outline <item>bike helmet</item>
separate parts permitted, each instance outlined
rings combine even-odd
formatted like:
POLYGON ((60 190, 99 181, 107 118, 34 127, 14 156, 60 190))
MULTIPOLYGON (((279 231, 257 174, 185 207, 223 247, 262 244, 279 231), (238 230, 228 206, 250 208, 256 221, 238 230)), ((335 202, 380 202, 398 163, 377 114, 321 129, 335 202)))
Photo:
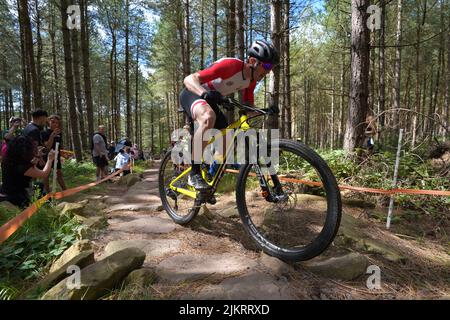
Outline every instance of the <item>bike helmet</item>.
POLYGON ((270 43, 265 42, 267 41, 256 40, 252 44, 248 49, 247 53, 248 57, 253 57, 257 59, 262 62, 274 64, 274 65, 279 64, 280 60, 279 54, 275 47, 270 43))

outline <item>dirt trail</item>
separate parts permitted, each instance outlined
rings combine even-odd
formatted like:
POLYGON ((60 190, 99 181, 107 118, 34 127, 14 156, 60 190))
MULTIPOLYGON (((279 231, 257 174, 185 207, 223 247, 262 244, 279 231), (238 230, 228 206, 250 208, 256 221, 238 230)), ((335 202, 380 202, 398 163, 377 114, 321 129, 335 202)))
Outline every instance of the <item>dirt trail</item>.
MULTIPOLYGON (((151 297, 166 299, 349 299, 441 298, 450 297, 449 272, 450 261, 449 254, 439 241, 424 241, 413 236, 400 237, 384 230, 381 223, 367 219, 368 210, 344 206, 344 217, 340 240, 335 242, 320 260, 326 257, 358 253, 368 261, 367 265, 377 265, 381 271, 381 289, 369 290, 366 282, 370 274, 363 274, 352 280, 338 280, 332 276, 321 276, 303 263, 289 265, 260 253, 246 234, 238 217, 232 215, 226 218, 217 214, 217 212, 234 206, 233 198, 222 197, 218 199, 218 205, 208 207, 212 215, 196 218, 208 220, 183 227, 175 224, 162 209, 158 191, 158 162, 152 168, 145 171, 142 180, 129 188, 115 184, 105 184, 104 197, 109 226, 93 240, 97 259, 125 247, 138 247, 145 251, 147 256, 143 267, 154 269, 159 279, 151 288, 151 297), (376 249, 370 239, 381 240, 398 249, 393 256, 376 249), (358 237, 366 238, 362 245, 355 241, 358 237), (358 220, 358 226, 351 225, 358 220)), ((353 267, 354 261, 344 262, 344 268, 353 267)))

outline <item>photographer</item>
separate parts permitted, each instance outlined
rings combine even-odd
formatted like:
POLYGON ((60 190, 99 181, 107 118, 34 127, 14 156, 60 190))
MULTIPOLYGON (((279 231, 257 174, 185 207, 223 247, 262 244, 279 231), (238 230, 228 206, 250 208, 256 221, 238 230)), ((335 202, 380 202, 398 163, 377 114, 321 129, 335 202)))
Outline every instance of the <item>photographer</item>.
POLYGON ((2 169, 2 178, 3 184, 0 191, 6 196, 5 199, 15 205, 22 207, 28 206, 31 200, 31 196, 29 191, 31 180, 41 178, 48 178, 50 173, 55 154, 53 150, 48 153, 48 158, 42 171, 35 166, 35 159, 38 154, 38 149, 34 142, 31 138, 23 136, 18 136, 8 142, 8 151, 6 156, 3 160, 1 165, 2 169))
POLYGON ((9 126, 11 127, 7 130, 4 130, 1 134, 2 145, 1 148, 1 157, 5 157, 6 155, 7 149, 7 145, 8 141, 21 134, 22 134, 22 119, 18 117, 11 117, 9 121, 9 126))
MULTIPOLYGON (((45 147, 49 150, 51 149, 56 150, 56 143, 59 143, 59 151, 62 147, 62 143, 61 120, 58 115, 52 115, 48 117, 49 125, 49 129, 45 130, 42 134, 42 140, 45 147)), ((62 169, 61 162, 61 155, 58 151, 57 168, 57 180, 62 190, 67 190, 62 174, 61 167, 62 169)), ((44 179, 44 187, 46 192, 50 192, 49 179, 48 177, 44 179)), ((44 154, 44 160, 47 160, 47 156, 44 154)), ((55 165, 53 163, 52 167, 55 165)))

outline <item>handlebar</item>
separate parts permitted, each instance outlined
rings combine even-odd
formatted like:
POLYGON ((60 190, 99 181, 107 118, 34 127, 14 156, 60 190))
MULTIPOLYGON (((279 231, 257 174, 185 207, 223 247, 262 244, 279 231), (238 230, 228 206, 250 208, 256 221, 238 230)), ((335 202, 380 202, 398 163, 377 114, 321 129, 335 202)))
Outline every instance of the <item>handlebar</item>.
POLYGON ((260 109, 256 108, 246 105, 244 105, 240 103, 234 99, 230 97, 224 97, 220 103, 221 106, 228 110, 232 110, 235 108, 242 110, 255 112, 260 114, 258 115, 278 115, 271 110, 273 109, 268 108, 260 109))

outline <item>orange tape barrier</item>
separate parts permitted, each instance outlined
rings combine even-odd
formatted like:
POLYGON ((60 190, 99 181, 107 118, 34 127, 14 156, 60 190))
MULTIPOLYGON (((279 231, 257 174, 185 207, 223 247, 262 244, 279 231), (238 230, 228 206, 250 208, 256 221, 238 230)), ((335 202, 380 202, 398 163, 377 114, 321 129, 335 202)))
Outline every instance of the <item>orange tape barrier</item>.
POLYGON ((77 193, 90 188, 106 181, 119 174, 129 168, 127 167, 121 169, 106 177, 98 181, 70 189, 65 190, 60 192, 50 193, 33 203, 33 204, 18 215, 7 222, 7 223, 0 227, 0 244, 7 240, 10 236, 22 226, 39 208, 44 203, 51 198, 56 199, 60 199, 77 193))
MULTIPOLYGON (((390 195, 395 194, 404 194, 427 195, 446 196, 450 196, 450 191, 432 190, 405 189, 390 189, 392 190, 369 188, 361 187, 343 186, 339 186, 339 190, 350 190, 358 192, 366 192, 371 193, 386 194, 390 195)), ((316 182, 305 180, 290 178, 279 176, 279 180, 287 182, 298 183, 313 186, 322 186, 323 184, 319 182, 316 182)), ((233 173, 238 173, 238 170, 227 169, 226 172, 233 173)), ((256 176, 254 172, 249 175, 256 176)))

